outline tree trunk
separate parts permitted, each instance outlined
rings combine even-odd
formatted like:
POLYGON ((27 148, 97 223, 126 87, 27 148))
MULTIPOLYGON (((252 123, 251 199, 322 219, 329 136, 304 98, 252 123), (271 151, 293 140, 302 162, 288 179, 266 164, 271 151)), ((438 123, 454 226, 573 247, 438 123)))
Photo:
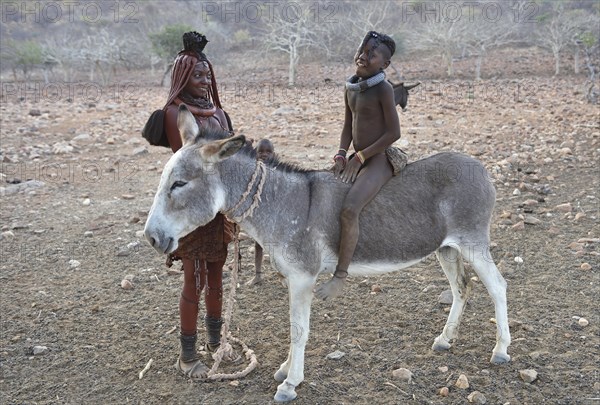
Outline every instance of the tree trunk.
POLYGON ((481 68, 483 59, 483 55, 481 53, 477 55, 476 61, 475 80, 481 80, 481 68))
POLYGON ((553 52, 554 56, 555 62, 555 76, 558 76, 560 72, 560 57, 558 49, 553 52))
POLYGON ((298 59, 297 51, 296 47, 292 45, 290 48, 289 70, 288 73, 288 86, 294 86, 295 82, 296 70, 298 59))
POLYGON ((574 53, 574 72, 575 74, 579 74, 580 72, 580 52, 578 48, 575 48, 574 53))
POLYGON ((396 77, 399 82, 403 82, 403 80, 402 76, 400 72, 392 62, 391 61, 389 66, 390 66, 394 72, 396 77))
POLYGON ((170 86, 170 78, 169 74, 171 70, 172 66, 172 64, 168 64, 162 76, 160 84, 161 87, 166 86, 170 86))
POLYGON ((443 57, 446 67, 446 72, 448 77, 452 77, 453 75, 453 62, 452 55, 446 54, 445 53, 443 57))
POLYGON ((595 76, 596 68, 592 62, 592 56, 591 58, 592 51, 588 48, 584 48, 584 53, 586 66, 589 71, 589 77, 588 75, 586 98, 588 103, 595 104, 599 103, 600 99, 600 92, 595 90, 596 84, 595 76))

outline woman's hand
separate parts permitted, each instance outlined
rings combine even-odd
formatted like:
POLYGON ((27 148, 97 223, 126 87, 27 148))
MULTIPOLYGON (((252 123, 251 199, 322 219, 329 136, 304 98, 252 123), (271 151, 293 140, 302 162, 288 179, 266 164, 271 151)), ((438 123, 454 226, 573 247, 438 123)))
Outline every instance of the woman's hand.
POLYGON ((358 175, 359 171, 362 166, 362 164, 355 154, 347 163, 346 166, 341 174, 341 180, 346 183, 353 183, 356 179, 358 175))

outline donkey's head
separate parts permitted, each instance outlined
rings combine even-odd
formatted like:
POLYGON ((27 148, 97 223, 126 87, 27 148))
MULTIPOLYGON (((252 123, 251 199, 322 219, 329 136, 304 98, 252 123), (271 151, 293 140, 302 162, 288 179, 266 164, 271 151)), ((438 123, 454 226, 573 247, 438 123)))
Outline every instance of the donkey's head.
POLYGON ((245 138, 241 136, 215 140, 209 140, 216 135, 200 133, 195 118, 184 105, 180 105, 177 125, 182 138, 183 147, 170 158, 163 171, 158 189, 145 226, 145 236, 153 247, 161 253, 171 253, 177 249, 179 239, 212 220, 223 207, 225 200, 225 186, 221 181, 218 162, 234 154, 245 145, 245 138))
POLYGON ((395 104, 400 106, 404 112, 405 111, 408 103, 409 90, 420 85, 420 82, 410 85, 405 85, 404 82, 397 84, 390 82, 392 84, 394 93, 395 104))

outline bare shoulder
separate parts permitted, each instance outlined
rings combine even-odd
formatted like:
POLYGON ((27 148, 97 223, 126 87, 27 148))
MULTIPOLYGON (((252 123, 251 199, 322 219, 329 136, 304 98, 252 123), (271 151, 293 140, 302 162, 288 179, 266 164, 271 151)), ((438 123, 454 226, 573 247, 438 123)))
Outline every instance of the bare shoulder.
POLYGON ((227 127, 227 120, 225 116, 224 110, 220 109, 222 108, 217 108, 215 112, 215 114, 217 117, 222 126, 227 127))
POLYGON ((392 94, 393 96, 393 87, 391 83, 386 80, 384 80, 377 86, 376 87, 378 91, 379 94, 383 95, 388 94, 392 94))
POLYGON ((168 119, 174 119, 176 120, 178 113, 178 106, 174 105, 176 104, 172 104, 168 106, 165 112, 166 116, 170 118, 168 119))

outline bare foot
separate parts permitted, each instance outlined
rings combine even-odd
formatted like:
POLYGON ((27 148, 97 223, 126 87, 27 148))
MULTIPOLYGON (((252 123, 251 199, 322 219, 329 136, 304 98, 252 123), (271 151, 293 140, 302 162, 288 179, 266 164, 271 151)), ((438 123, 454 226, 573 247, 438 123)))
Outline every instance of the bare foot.
POLYGON ((198 360, 193 361, 189 362, 184 362, 179 359, 175 365, 176 369, 186 376, 193 379, 202 379, 206 378, 208 373, 209 369, 202 361, 198 360))
POLYGON ((250 280, 246 283, 246 285, 251 286, 260 284, 262 281, 261 275, 260 273, 256 273, 256 275, 250 280))
POLYGON ((314 293, 317 298, 325 300, 329 298, 336 298, 342 294, 345 282, 345 278, 340 278, 334 276, 328 281, 320 285, 315 289, 314 293))

